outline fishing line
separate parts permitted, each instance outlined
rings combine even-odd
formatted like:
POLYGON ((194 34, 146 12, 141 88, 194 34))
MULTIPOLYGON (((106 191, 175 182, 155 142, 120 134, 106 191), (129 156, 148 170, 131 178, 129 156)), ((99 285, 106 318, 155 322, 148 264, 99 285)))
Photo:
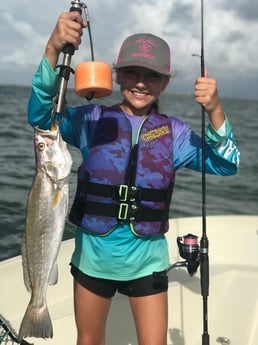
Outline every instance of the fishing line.
POLYGON ((94 61, 95 60, 94 55, 93 42, 92 38, 91 27, 89 15, 88 9, 86 5, 87 4, 83 4, 84 13, 86 20, 88 31, 89 38, 90 44, 91 57, 91 61, 94 61))

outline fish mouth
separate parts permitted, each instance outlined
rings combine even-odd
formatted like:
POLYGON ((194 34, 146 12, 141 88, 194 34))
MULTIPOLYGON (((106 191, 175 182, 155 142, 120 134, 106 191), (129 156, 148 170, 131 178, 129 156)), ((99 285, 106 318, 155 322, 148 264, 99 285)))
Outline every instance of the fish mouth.
POLYGON ((58 126, 55 122, 55 124, 52 124, 51 129, 42 129, 37 126, 35 126, 33 127, 35 131, 41 134, 46 134, 46 135, 51 133, 52 132, 57 132, 58 130, 58 126))
POLYGON ((56 127, 51 127, 51 129, 45 129, 45 130, 40 128, 36 126, 34 126, 34 134, 36 140, 39 135, 42 138, 49 138, 51 140, 57 140, 57 139, 59 135, 59 130, 57 125, 54 126, 56 127))

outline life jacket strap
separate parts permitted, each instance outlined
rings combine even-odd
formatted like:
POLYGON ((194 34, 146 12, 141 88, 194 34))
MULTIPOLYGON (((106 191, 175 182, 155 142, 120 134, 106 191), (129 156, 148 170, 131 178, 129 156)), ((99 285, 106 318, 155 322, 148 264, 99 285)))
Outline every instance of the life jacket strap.
POLYGON ((148 208, 134 204, 121 203, 119 204, 112 204, 102 203, 89 201, 86 202, 84 212, 87 214, 97 215, 101 216, 114 217, 121 221, 160 221, 163 219, 168 219, 169 213, 169 209, 156 209, 148 208))
POLYGON ((162 222, 162 224, 168 220, 170 203, 174 185, 172 181, 167 189, 161 189, 138 187, 138 186, 122 184, 117 186, 90 182, 88 173, 86 172, 83 179, 78 181, 78 192, 82 193, 82 197, 84 201, 83 212, 85 214, 97 215, 101 216, 114 217, 120 221, 157 221, 162 222), (158 209, 142 205, 142 202, 164 203, 164 207, 158 209), (96 196, 111 199, 109 203, 105 202, 99 202, 90 200, 89 196, 96 196))
POLYGON ((167 202, 171 197, 172 192, 170 188, 164 190, 160 189, 150 188, 146 188, 134 186, 130 186, 123 184, 116 186, 96 183, 90 182, 86 179, 82 180, 84 181, 79 181, 78 190, 82 192, 84 197, 88 194, 98 196, 106 197, 120 202, 124 201, 131 202, 135 201, 139 202, 140 201, 167 202))

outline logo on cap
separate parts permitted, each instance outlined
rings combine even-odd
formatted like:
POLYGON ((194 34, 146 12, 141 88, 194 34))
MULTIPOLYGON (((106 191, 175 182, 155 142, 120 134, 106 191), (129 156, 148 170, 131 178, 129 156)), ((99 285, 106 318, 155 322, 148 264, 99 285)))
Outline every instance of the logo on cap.
POLYGON ((158 46, 152 40, 146 39, 139 39, 135 41, 135 45, 137 45, 139 49, 139 51, 137 52, 132 52, 131 55, 133 57, 141 57, 153 60, 153 61, 157 60, 155 56, 150 54, 152 52, 153 48, 155 48, 158 46))

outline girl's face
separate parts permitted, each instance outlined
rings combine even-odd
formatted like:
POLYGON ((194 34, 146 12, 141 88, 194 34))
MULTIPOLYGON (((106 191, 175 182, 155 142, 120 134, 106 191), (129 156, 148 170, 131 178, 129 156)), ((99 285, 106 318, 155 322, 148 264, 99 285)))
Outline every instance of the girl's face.
POLYGON ((133 67, 128 67, 122 68, 117 71, 116 81, 120 85, 120 89, 124 99, 121 105, 122 109, 127 113, 133 115, 143 116, 148 114, 153 103, 158 99, 160 94, 166 87, 169 81, 169 77, 160 74, 156 72, 146 68, 140 67, 133 67))

